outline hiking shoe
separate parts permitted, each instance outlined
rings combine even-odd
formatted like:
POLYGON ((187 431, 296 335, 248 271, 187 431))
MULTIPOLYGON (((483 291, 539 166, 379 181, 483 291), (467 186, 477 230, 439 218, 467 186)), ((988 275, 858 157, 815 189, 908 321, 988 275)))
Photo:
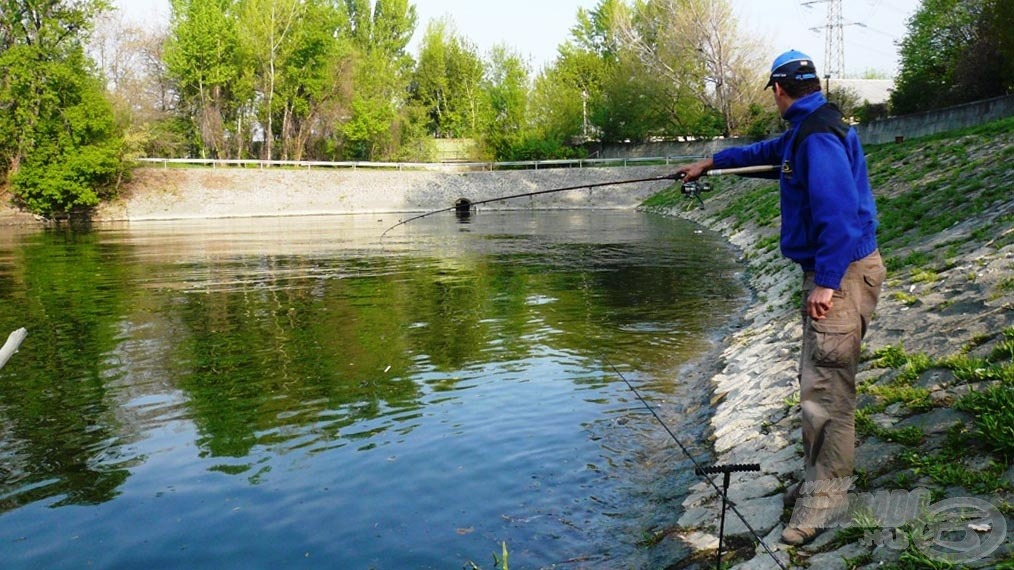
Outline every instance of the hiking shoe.
POLYGON ((807 544, 815 539, 824 529, 815 527, 786 527, 781 534, 781 540, 784 544, 792 546, 801 546, 807 544))

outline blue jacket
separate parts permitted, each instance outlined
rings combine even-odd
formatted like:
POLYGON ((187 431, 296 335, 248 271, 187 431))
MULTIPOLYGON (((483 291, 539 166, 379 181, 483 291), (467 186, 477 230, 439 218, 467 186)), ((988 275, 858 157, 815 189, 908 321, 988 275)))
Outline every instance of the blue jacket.
POLYGON ((844 140, 832 132, 814 132, 801 141, 793 156, 793 138, 802 121, 826 103, 824 95, 819 92, 799 98, 786 110, 784 117, 792 127, 779 137, 750 145, 719 151, 713 158, 716 169, 756 165, 781 164, 780 185, 781 220, 781 250, 783 255, 799 264, 806 271, 814 271, 816 285, 837 289, 850 263, 866 256, 876 250, 876 206, 868 178, 865 157, 855 129, 849 128, 844 140))

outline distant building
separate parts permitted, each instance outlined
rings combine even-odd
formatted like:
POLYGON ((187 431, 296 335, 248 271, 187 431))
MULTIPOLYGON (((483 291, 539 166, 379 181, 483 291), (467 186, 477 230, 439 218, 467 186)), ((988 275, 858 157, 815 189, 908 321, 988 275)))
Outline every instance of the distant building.
POLYGON ((850 90, 858 96, 860 103, 866 102, 872 105, 887 103, 894 86, 894 79, 829 79, 829 90, 840 89, 842 88, 850 90))

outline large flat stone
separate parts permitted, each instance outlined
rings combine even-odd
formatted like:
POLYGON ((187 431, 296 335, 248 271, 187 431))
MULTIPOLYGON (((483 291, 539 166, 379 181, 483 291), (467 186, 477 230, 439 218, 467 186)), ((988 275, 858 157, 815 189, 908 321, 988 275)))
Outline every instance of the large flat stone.
POLYGON ((952 408, 940 408, 929 412, 915 415, 901 421, 896 424, 896 428, 901 428, 913 426, 919 428, 924 434, 931 435, 944 433, 956 424, 966 424, 972 421, 972 415, 952 408))
MULTIPOLYGON (((783 510, 782 496, 777 495, 737 502, 736 507, 754 530, 763 536, 778 524, 783 510)), ((749 536, 749 532, 741 520, 729 509, 726 515, 726 536, 733 536, 742 535, 749 536)))
POLYGON ((876 438, 870 438, 856 449, 855 468, 864 470, 873 477, 881 474, 895 463, 899 454, 906 449, 904 445, 882 441, 876 438))

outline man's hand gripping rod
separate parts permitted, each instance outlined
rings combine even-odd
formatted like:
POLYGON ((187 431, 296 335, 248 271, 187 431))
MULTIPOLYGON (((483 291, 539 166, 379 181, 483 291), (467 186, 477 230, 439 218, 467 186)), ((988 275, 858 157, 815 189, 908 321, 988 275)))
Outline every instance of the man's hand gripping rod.
MULTIPOLYGON (((712 169, 705 172, 702 176, 736 175, 765 174, 779 170, 779 166, 775 165, 761 165, 759 166, 752 166, 735 168, 719 169, 712 169)), ((703 208, 704 204, 700 193, 711 191, 713 187, 706 181, 693 180, 693 181, 682 182, 680 190, 683 195, 696 200, 703 208)), ((686 175, 681 172, 679 178, 681 179, 686 175)))

